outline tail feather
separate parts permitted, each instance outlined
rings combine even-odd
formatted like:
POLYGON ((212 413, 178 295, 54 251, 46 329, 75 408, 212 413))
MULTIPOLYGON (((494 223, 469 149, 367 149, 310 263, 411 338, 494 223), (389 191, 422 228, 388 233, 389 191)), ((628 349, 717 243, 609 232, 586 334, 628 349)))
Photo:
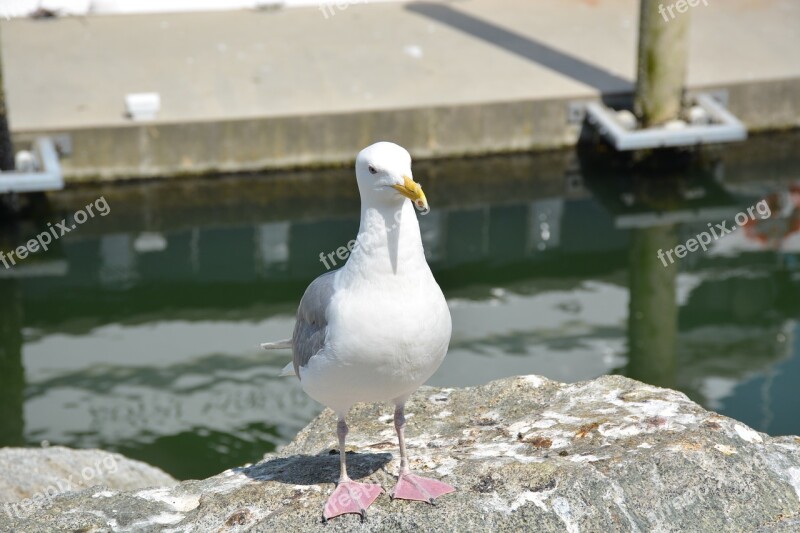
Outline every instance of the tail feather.
MULTIPOLYGON (((292 339, 287 339, 269 343, 263 343, 259 346, 265 350, 288 349, 292 349, 292 339)), ((291 362, 282 369, 278 375, 280 377, 288 377, 296 375, 294 368, 293 362, 291 362)))
POLYGON ((280 341, 268 343, 263 343, 259 346, 266 350, 285 349, 292 349, 292 339, 286 339, 280 341))
POLYGON ((291 362, 285 366, 281 371, 279 374, 279 377, 287 377, 296 376, 293 363, 291 362))

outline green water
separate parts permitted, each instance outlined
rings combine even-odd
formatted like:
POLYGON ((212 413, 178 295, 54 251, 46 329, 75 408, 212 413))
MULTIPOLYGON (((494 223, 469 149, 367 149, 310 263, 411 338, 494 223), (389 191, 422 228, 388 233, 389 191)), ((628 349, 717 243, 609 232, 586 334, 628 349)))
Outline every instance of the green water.
MULTIPOLYGON (((579 381, 614 372, 683 391, 699 403, 771 434, 799 434, 800 376, 800 214, 789 191, 800 179, 797 134, 756 139, 743 146, 710 149, 690 161, 672 154, 658 165, 675 167, 665 174, 621 161, 606 165, 603 154, 570 152, 419 163, 414 167, 434 210, 420 220, 428 259, 451 304, 454 330, 449 356, 430 383, 439 386, 468 386, 511 375, 537 373, 560 381, 579 381), (775 208, 769 219, 739 229, 667 267, 656 256, 725 220, 767 197, 775 208)), ((258 351, 256 344, 291 335, 294 311, 306 284, 326 270, 319 257, 347 244, 357 231, 358 197, 350 169, 197 179, 84 188, 61 192, 37 207, 35 218, 3 222, 0 250, 7 251, 35 235, 46 221, 55 222, 102 196, 112 209, 107 216, 91 218, 58 241, 52 252, 30 256, 11 269, 0 268, 0 445, 58 444, 114 450, 156 465, 180 478, 202 478, 257 459, 289 439, 322 409, 303 394, 296 380, 275 377, 290 355, 258 351)))

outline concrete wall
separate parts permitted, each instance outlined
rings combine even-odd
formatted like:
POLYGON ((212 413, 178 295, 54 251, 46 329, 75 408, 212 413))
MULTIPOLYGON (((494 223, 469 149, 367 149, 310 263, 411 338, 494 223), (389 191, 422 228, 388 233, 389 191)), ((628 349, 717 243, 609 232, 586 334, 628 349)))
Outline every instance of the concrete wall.
MULTIPOLYGON (((580 126, 568 122, 569 97, 557 99, 336 114, 169 124, 139 124, 44 132, 16 132, 13 139, 19 146, 40 133, 68 134, 72 143, 72 154, 62 160, 65 175, 71 181, 168 176, 346 164, 352 161, 358 149, 377 140, 391 140, 406 146, 417 159, 558 148, 575 144, 580 136, 580 126)), ((800 126, 800 80, 791 79, 702 88, 709 90, 726 89, 729 96, 729 108, 753 131, 784 129, 800 126)), ((630 95, 618 95, 623 100, 630 95)))

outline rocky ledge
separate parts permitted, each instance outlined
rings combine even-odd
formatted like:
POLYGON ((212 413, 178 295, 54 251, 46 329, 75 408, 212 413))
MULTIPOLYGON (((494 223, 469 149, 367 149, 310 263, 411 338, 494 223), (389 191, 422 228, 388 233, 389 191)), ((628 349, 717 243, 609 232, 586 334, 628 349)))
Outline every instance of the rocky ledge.
MULTIPOLYGON (((533 375, 496 381, 480 387, 461 389, 421 389, 410 402, 407 432, 413 469, 456 486, 458 492, 441 497, 436 506, 379 497, 362 524, 357 515, 338 517, 323 526, 320 511, 338 473, 333 414, 327 410, 302 431, 291 444, 254 465, 233 469, 203 481, 186 481, 176 486, 124 492, 98 487, 56 496, 27 518, 0 517, 1 531, 270 531, 485 531, 508 530, 565 531, 800 531, 800 439, 796 437, 769 437, 729 418, 705 410, 680 393, 613 375, 575 384, 560 384, 533 375)), ((366 405, 353 410, 348 451, 351 476, 382 484, 390 492, 399 466, 390 406, 366 405)))

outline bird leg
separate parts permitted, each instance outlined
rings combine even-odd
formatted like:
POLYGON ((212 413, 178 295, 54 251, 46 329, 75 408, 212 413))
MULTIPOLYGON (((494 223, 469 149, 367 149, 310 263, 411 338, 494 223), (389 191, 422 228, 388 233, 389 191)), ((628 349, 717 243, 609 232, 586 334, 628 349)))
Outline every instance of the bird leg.
POLYGON ((400 463, 400 475, 392 495, 392 499, 401 499, 421 501, 433 504, 435 499, 440 496, 455 491, 453 487, 438 480, 422 477, 410 472, 405 443, 404 431, 406 421, 404 415, 404 404, 398 404, 395 410, 394 419, 395 427, 398 437, 401 458, 400 463))
POLYGON ((383 491, 380 485, 355 482, 348 477, 346 466, 346 459, 345 440, 348 432, 348 428, 344 416, 340 415, 337 424, 337 433, 339 441, 340 475, 336 488, 326 502, 323 513, 323 521, 347 513, 356 513, 361 515, 362 522, 366 517, 366 510, 383 491))

